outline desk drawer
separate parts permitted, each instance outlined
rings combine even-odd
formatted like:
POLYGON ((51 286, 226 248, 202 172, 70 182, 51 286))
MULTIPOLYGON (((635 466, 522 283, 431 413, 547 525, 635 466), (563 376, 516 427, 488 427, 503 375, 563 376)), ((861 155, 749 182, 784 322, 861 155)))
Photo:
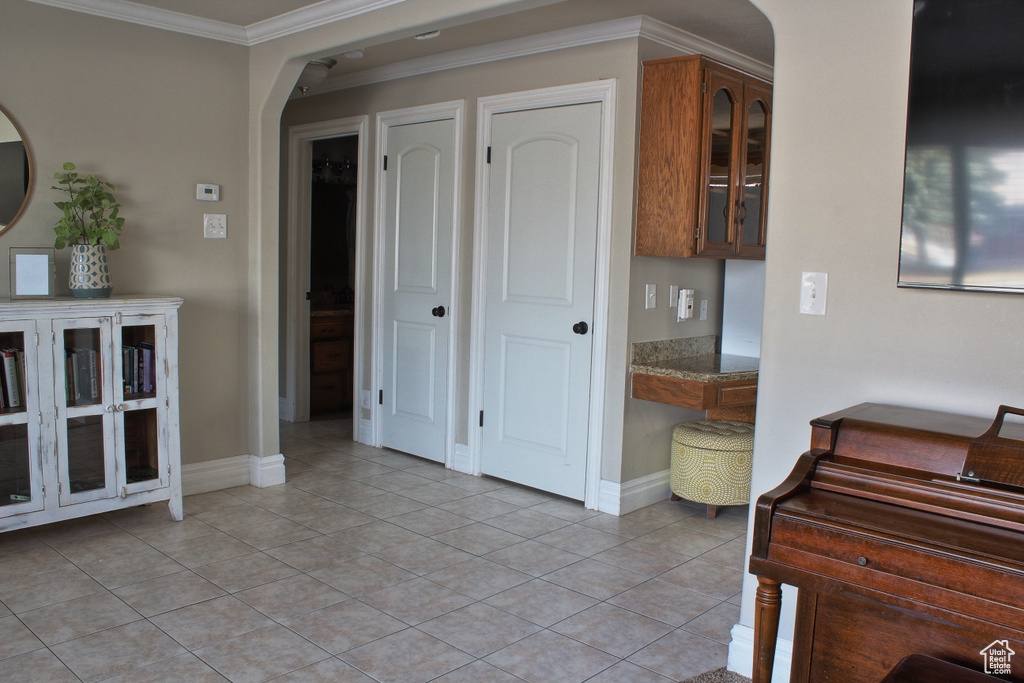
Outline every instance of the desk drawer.
POLYGON ((757 387, 756 382, 748 385, 737 385, 718 388, 717 399, 717 406, 723 407, 734 406, 747 406, 756 404, 757 387))

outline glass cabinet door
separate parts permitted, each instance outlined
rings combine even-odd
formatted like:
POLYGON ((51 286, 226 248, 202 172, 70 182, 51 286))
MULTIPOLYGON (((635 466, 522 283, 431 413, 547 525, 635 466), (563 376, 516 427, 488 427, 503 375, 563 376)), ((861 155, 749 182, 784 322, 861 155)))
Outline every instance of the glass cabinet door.
POLYGON ((114 436, 114 409, 110 370, 107 366, 111 344, 111 318, 54 320, 54 365, 58 379, 56 397, 57 445, 61 506, 106 498, 115 495, 115 461, 106 455, 113 452, 114 436))
POLYGON ((44 509, 41 448, 39 428, 39 406, 38 389, 33 376, 26 372, 26 367, 35 367, 37 349, 35 323, 31 321, 0 321, 0 517, 44 509))
POLYGON ((118 460, 124 464, 118 483, 119 490, 126 494, 164 487, 169 484, 166 439, 160 436, 167 433, 167 397, 166 378, 161 369, 166 359, 165 326, 163 316, 142 315, 122 317, 115 336, 118 342, 115 359, 115 418, 117 435, 118 460))
POLYGON ((739 254, 763 258, 765 242, 766 183, 768 168, 770 125, 770 96, 767 90, 748 85, 745 94, 745 140, 742 173, 742 196, 737 223, 738 227, 739 254))
POLYGON ((742 82, 709 69, 706 73, 707 95, 705 114, 705 157, 704 164, 706 184, 703 190, 701 217, 703 225, 699 229, 696 252, 705 256, 727 256, 731 254, 734 240, 734 226, 739 202, 736 196, 737 144, 740 133, 740 99, 742 95, 742 82))

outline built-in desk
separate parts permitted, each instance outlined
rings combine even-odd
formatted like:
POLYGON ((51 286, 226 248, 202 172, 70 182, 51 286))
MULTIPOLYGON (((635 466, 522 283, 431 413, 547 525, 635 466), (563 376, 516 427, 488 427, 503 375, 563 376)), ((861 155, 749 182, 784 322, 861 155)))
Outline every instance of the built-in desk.
POLYGON ((654 342, 634 345, 630 367, 632 378, 631 397, 706 411, 708 419, 727 419, 754 422, 759 359, 741 356, 725 355, 707 352, 707 344, 688 340, 674 340, 667 342, 654 342), (693 355, 671 355, 674 353, 693 355))

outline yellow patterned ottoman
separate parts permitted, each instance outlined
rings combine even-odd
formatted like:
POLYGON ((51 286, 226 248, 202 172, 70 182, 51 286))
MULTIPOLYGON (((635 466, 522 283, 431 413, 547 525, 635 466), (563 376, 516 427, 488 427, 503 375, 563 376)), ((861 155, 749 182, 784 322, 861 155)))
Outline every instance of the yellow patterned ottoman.
POLYGON ((672 500, 686 499, 695 502, 707 504, 707 518, 716 517, 718 506, 745 504, 749 502, 753 444, 753 425, 745 422, 722 420, 699 420, 678 425, 674 430, 671 451, 670 486, 673 493, 672 500))

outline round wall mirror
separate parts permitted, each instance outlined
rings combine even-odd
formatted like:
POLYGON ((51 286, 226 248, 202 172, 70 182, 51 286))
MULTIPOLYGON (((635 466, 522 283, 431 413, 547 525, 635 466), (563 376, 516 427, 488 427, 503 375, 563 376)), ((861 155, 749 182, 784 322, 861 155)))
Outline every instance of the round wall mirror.
POLYGON ((21 214, 25 207, 31 180, 31 167, 26 138, 7 112, 0 106, 0 233, 10 227, 21 214))

